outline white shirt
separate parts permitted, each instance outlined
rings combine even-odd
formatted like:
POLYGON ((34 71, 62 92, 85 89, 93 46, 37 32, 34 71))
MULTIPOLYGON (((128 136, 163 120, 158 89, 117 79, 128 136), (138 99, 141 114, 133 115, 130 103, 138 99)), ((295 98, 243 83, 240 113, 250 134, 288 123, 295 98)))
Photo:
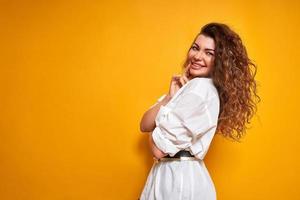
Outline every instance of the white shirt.
MULTIPOLYGON (((219 96, 211 78, 197 77, 189 81, 178 90, 172 98, 164 107, 162 104, 155 119, 156 126, 152 133, 153 141, 160 150, 173 156, 180 150, 187 150, 200 160, 178 161, 166 161, 154 162, 149 174, 140 198, 142 200, 216 200, 216 193, 214 185, 206 168, 203 160, 208 150, 215 133, 217 126, 219 111, 219 96)), ((159 102, 164 98, 165 94, 158 99, 159 102)))

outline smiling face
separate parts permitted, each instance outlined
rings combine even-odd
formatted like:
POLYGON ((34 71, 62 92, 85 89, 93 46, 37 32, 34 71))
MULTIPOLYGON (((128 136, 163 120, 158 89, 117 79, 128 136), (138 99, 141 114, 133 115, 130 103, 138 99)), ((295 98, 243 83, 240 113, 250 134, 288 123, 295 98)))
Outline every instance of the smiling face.
POLYGON ((210 37, 209 37, 202 34, 198 35, 195 41, 192 45, 188 53, 187 60, 188 58, 187 70, 189 74, 189 78, 191 79, 195 77, 211 77, 211 73, 213 69, 214 65, 215 55, 215 44, 214 40, 210 37))

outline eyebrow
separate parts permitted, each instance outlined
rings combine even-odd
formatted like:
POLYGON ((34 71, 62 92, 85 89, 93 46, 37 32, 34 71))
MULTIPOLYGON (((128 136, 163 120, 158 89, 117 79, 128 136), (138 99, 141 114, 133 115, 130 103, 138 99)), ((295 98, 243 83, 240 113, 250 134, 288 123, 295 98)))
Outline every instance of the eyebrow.
MULTIPOLYGON (((214 49, 205 48, 205 50, 207 50, 216 51, 214 49)), ((197 43, 193 43, 198 47, 199 49, 199 45, 197 43)))

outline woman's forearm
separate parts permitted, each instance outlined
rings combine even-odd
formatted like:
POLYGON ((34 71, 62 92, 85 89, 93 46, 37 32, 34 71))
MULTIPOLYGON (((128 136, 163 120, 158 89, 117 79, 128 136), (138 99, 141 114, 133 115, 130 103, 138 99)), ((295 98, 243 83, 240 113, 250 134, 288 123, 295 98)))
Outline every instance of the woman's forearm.
POLYGON ((170 101, 172 97, 171 97, 167 94, 162 100, 145 112, 141 120, 140 125, 140 130, 143 132, 150 132, 154 130, 155 126, 155 119, 157 114, 159 110, 161 105, 165 105, 170 101))
POLYGON ((159 149, 158 149, 153 140, 152 136, 152 132, 150 133, 149 134, 149 145, 151 149, 153 156, 157 159, 159 159, 167 155, 167 154, 163 152, 159 149))

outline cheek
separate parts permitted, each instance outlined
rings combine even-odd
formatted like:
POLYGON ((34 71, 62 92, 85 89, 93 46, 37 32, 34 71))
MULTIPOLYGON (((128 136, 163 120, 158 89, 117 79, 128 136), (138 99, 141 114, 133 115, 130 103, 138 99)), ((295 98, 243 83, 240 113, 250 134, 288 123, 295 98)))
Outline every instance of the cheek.
POLYGON ((195 52, 191 51, 190 51, 188 54, 188 59, 190 60, 193 56, 194 58, 195 52))
POLYGON ((209 58, 207 61, 207 63, 211 68, 214 64, 214 59, 213 58, 209 58))

